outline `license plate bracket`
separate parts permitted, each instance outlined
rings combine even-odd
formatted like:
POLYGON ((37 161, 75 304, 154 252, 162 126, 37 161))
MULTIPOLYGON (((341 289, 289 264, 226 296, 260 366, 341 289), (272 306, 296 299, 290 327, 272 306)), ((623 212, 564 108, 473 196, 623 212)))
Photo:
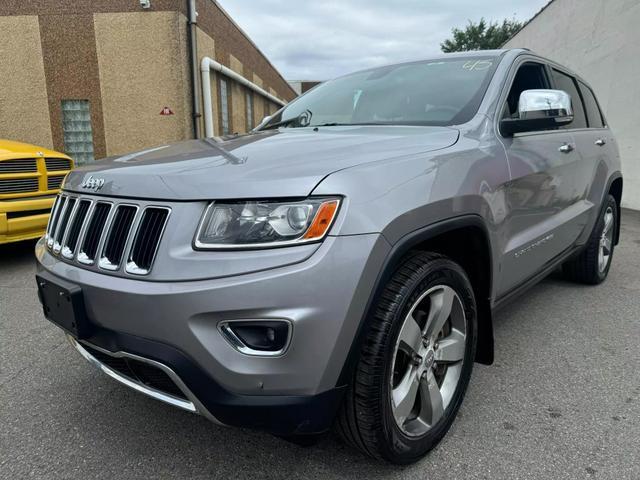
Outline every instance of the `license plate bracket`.
POLYGON ((87 338, 91 332, 91 326, 87 318, 86 313, 82 289, 77 285, 62 279, 55 277, 47 272, 41 272, 36 275, 39 298, 43 308, 44 316, 50 321, 60 327, 73 336, 78 339, 87 338))

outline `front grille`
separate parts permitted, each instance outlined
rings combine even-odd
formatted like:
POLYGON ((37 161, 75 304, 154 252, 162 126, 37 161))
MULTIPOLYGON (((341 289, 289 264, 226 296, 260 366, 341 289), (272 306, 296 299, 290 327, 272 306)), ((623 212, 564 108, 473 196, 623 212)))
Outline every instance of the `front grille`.
POLYGON ((60 189, 63 179, 64 181, 64 176, 49 176, 47 180, 47 189, 50 190, 56 190, 60 189))
POLYGON ((71 161, 66 159, 52 158, 46 158, 45 163, 47 171, 51 172, 52 171, 63 171, 71 169, 71 161))
POLYGON ((0 194, 27 193, 33 192, 37 192, 39 187, 38 178, 16 178, 12 179, 0 179, 0 194))
POLYGON ((144 384, 146 386, 181 399, 188 400, 185 395, 167 373, 160 369, 154 366, 144 362, 130 358, 111 356, 84 344, 81 346, 100 362, 112 369, 134 381, 144 384))
POLYGON ((13 160, 0 161, 0 174, 25 173, 33 173, 37 172, 37 159, 17 159, 13 160))
POLYGON ((151 269, 170 213, 169 207, 148 206, 141 211, 140 206, 127 203, 115 203, 74 196, 64 193, 56 199, 47 231, 47 245, 56 255, 62 251, 62 256, 69 261, 77 261, 86 266, 97 265, 101 270, 118 271, 126 263, 125 273, 136 275, 147 275, 151 269))

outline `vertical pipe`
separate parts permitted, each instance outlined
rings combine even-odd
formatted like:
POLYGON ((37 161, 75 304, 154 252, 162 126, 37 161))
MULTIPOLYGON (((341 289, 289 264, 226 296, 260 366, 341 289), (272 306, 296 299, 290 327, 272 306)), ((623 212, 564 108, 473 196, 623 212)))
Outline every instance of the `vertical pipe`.
POLYGON ((205 136, 209 138, 214 136, 213 116, 212 105, 211 84, 210 73, 209 58, 205 56, 202 60, 201 69, 201 78, 203 97, 203 105, 205 125, 205 136))
POLYGON ((190 63, 192 91, 192 115, 194 138, 201 138, 200 117, 201 119, 200 104, 200 89, 198 73, 197 44, 197 23, 196 0, 187 0, 189 34, 188 34, 190 54, 190 63))

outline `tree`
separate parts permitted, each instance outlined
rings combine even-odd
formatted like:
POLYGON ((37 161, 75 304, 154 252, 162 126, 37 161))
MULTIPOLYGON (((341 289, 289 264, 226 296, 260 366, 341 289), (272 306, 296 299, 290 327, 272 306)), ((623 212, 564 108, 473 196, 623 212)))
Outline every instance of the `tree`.
POLYGON ((479 22, 475 23, 470 20, 467 26, 464 29, 452 28, 452 38, 448 39, 441 43, 441 48, 443 52, 447 53, 451 52, 499 48, 510 38, 521 29, 524 23, 513 19, 504 19, 501 24, 497 22, 488 22, 482 17, 479 22))

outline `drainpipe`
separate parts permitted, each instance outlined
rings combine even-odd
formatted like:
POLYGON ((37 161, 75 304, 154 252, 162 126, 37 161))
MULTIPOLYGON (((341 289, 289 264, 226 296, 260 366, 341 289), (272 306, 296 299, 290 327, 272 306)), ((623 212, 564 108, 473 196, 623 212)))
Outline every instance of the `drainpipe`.
POLYGON ((246 87, 275 103, 283 107, 287 103, 283 101, 229 68, 208 57, 204 57, 201 62, 201 78, 203 98, 203 103, 205 126, 205 137, 214 137, 214 129, 210 75, 211 71, 216 71, 246 87))
POLYGON ((187 0, 188 15, 188 27, 189 31, 188 35, 190 54, 190 68, 192 88, 192 112, 194 137, 197 139, 202 137, 200 123, 201 114, 200 109, 200 93, 198 73, 197 44, 197 23, 196 0, 187 0))

